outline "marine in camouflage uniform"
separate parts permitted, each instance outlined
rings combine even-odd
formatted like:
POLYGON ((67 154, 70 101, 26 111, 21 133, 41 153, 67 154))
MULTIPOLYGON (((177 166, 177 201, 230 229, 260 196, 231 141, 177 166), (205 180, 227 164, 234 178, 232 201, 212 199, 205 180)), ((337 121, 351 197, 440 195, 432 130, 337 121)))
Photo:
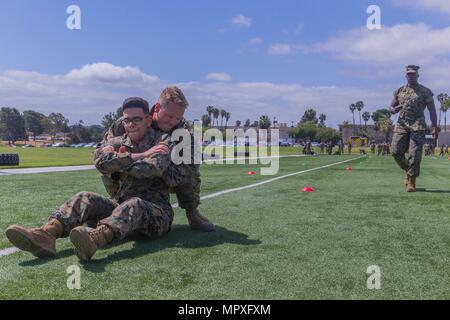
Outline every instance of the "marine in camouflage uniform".
POLYGON ((400 112, 397 123, 394 129, 394 133, 392 143, 392 155, 399 166, 406 171, 406 176, 405 183, 407 192, 415 192, 415 185, 416 179, 420 174, 420 165, 422 157, 422 152, 425 141, 426 127, 424 111, 428 106, 433 129, 433 135, 437 136, 437 120, 432 91, 417 82, 419 66, 409 65, 406 69, 408 84, 401 87, 394 92, 394 97, 390 109, 391 113, 395 113, 400 112), (404 157, 409 148, 409 154, 408 158, 404 157))
MULTIPOLYGON (((176 165, 172 163, 166 172, 163 178, 167 181, 171 191, 176 193, 178 201, 180 207, 186 210, 189 219, 189 213, 196 212, 200 202, 201 181, 200 176, 200 164, 194 164, 194 153, 191 149, 191 164, 182 164, 176 165)), ((102 180, 108 193, 112 196, 117 192, 118 185, 117 180, 117 173, 113 172, 102 175, 102 180)), ((114 137, 121 136, 124 132, 124 128, 121 117, 106 131, 103 142, 114 137)), ((188 130, 191 136, 191 142, 194 143, 193 130, 192 124, 184 119, 168 133, 168 138, 175 129, 183 129, 188 130)), ((157 132, 164 134, 154 120, 151 127, 157 132)), ((196 230, 211 231, 211 226, 214 228, 212 224, 206 224, 206 228, 197 227, 196 230)), ((154 106, 150 112, 154 113, 154 106)), ((203 216, 202 218, 206 220, 203 216)))
POLYGON ((52 213, 45 225, 40 228, 27 229, 17 225, 10 226, 6 232, 6 236, 14 245, 39 257, 52 256, 56 254, 55 239, 70 236, 72 242, 75 246, 78 257, 82 260, 89 260, 99 247, 101 247, 115 239, 123 239, 129 236, 137 238, 154 238, 159 237, 169 232, 173 219, 173 212, 170 202, 169 187, 163 177, 171 162, 170 151, 174 144, 168 139, 168 135, 164 135, 150 128, 144 129, 143 134, 137 142, 133 142, 126 134, 109 140, 94 152, 94 160, 96 168, 104 175, 115 171, 119 177, 117 190, 113 198, 109 199, 97 194, 89 192, 82 192, 78 193, 52 213), (168 150, 164 152, 159 151, 147 152, 153 147, 162 145, 168 150), (137 160, 133 160, 132 155, 141 157, 137 160))
MULTIPOLYGON (((208 232, 216 230, 214 224, 201 214, 198 209, 200 201, 200 188, 201 184, 200 175, 200 164, 195 164, 195 151, 194 147, 196 142, 193 135, 193 126, 187 121, 183 119, 184 112, 189 104, 181 90, 176 87, 167 87, 162 92, 158 100, 153 107, 150 112, 153 119, 152 124, 153 129, 161 134, 167 134, 172 135, 175 130, 184 130, 190 134, 191 146, 191 161, 187 164, 171 164, 165 174, 165 179, 172 191, 176 193, 180 207, 186 209, 186 215, 191 229, 208 232)), ((117 176, 115 172, 101 177, 109 194, 113 196, 117 188, 117 176)), ((104 141, 113 137, 122 135, 124 131, 122 119, 118 119, 108 130, 104 137, 104 141)))

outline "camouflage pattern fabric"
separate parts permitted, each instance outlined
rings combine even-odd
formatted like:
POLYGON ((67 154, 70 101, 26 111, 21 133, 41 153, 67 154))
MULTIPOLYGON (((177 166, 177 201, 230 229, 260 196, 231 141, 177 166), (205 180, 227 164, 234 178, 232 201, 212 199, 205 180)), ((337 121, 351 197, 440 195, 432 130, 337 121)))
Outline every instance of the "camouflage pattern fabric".
POLYGON ((401 107, 396 128, 400 127, 400 128, 412 131, 426 130, 426 127, 424 111, 428 103, 433 102, 433 94, 431 90, 419 84, 412 86, 408 84, 401 87, 394 92, 394 99, 391 105, 401 107))
POLYGON ((163 235, 169 232, 173 219, 173 212, 171 206, 163 203, 159 204, 146 201, 136 197, 130 199, 120 204, 95 193, 87 192, 80 192, 54 212, 49 219, 57 219, 63 226, 63 237, 67 237, 72 229, 81 225, 85 225, 94 228, 98 225, 106 225, 110 226, 114 233, 115 239, 123 239, 129 236, 136 238, 155 238, 163 235))
POLYGON ((397 128, 394 134, 392 144, 392 154, 395 160, 400 167, 407 172, 408 176, 417 177, 420 175, 420 162, 421 164, 423 146, 426 140, 425 137, 425 131, 415 131, 401 130, 397 128), (409 155, 407 159, 405 155, 407 151, 409 155))
POLYGON ((424 111, 427 105, 433 101, 433 94, 431 90, 419 84, 415 85, 407 85, 401 87, 394 92, 394 99, 391 105, 401 107, 400 111, 398 121, 394 129, 394 133, 392 143, 392 154, 395 160, 402 169, 406 171, 409 176, 416 177, 420 176, 420 165, 422 156, 423 146, 425 142, 425 133, 426 127, 424 111), (410 157, 406 158, 405 155, 408 151, 410 157))
MULTIPOLYGON (((194 164, 193 163, 194 152, 191 152, 192 158, 192 164, 184 164, 176 165, 172 163, 170 165, 162 178, 171 189, 171 191, 176 193, 179 204, 180 207, 188 211, 196 209, 200 203, 200 192, 201 188, 200 169, 200 165, 194 164)), ((113 172, 113 173, 103 175, 102 180, 105 187, 110 196, 114 198, 118 188, 118 174, 113 172)), ((125 130, 121 118, 119 118, 107 131, 104 136, 103 144, 110 139, 124 134, 125 130)), ((171 131, 178 129, 185 129, 189 131, 191 135, 191 140, 194 144, 192 124, 185 120, 183 120, 171 131)), ((155 122, 153 122, 152 127, 156 133, 162 137, 166 134, 161 131, 155 122)), ((165 139, 170 139, 170 133, 165 135, 165 139)), ((154 106, 151 110, 151 115, 154 111, 154 106)))

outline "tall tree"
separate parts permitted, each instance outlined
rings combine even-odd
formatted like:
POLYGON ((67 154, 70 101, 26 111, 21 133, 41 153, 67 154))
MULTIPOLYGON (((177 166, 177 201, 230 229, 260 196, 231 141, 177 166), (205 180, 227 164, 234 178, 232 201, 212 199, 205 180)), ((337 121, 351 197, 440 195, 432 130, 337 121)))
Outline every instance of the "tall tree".
POLYGON ((441 117, 443 110, 443 106, 446 101, 447 99, 448 101, 448 95, 443 93, 442 93, 438 95, 437 94, 437 98, 440 104, 439 113, 439 117, 438 124, 440 127, 441 123, 441 117))
POLYGON ((271 125, 271 122, 268 116, 266 115, 262 115, 259 120, 259 127, 262 129, 269 129, 271 125))
POLYGON ((359 130, 360 132, 362 127, 361 114, 362 109, 363 111, 364 105, 363 101, 359 101, 355 103, 356 110, 358 110, 359 114, 360 126, 359 130))
MULTIPOLYGON (((220 112, 221 111, 217 108, 214 108, 213 111, 213 119, 217 120, 216 121, 216 126, 218 126, 218 119, 220 112)), ((214 126, 214 122, 213 120, 213 124, 214 126)))
POLYGON ((207 106, 206 109, 210 120, 209 124, 210 122, 210 127, 211 125, 211 121, 214 109, 214 107, 212 106, 207 106))
POLYGON ((41 122, 45 117, 45 115, 41 113, 35 111, 29 110, 27 110, 23 112, 23 116, 25 125, 25 130, 32 133, 33 139, 33 141, 36 141, 36 136, 43 133, 44 129, 41 122))
POLYGON ((205 127, 206 127, 210 126, 211 120, 210 116, 207 114, 203 114, 201 118, 202 122, 202 126, 205 127))
POLYGON ((250 127, 251 121, 250 119, 247 119, 244 124, 244 127, 250 127))
MULTIPOLYGON (((441 124, 441 117, 442 113, 444 113, 444 117, 446 117, 446 115, 448 108, 445 107, 446 102, 449 100, 448 94, 444 93, 439 93, 441 94, 438 94, 437 98, 441 106, 439 109, 439 127, 441 124)), ((445 129, 445 131, 447 131, 446 127, 445 129)), ((444 125, 446 126, 446 124, 444 125)))
POLYGON ((446 119, 446 114, 447 112, 450 108, 450 99, 447 99, 444 103, 442 107, 442 111, 444 114, 444 131, 447 132, 446 119))
POLYGON ((316 116, 317 114, 315 110, 311 108, 312 109, 307 109, 302 117, 300 121, 300 124, 304 123, 309 122, 316 124, 318 123, 318 120, 316 116))
POLYGON ((322 142, 330 142, 334 145, 338 143, 341 138, 339 131, 335 129, 331 128, 322 127, 317 129, 315 137, 316 140, 320 140, 322 142))
POLYGON ((325 127, 325 123, 326 119, 327 118, 325 114, 320 114, 319 117, 319 126, 321 127, 325 127))
MULTIPOLYGON (((68 119, 64 117, 61 113, 51 113, 49 116, 44 119, 43 119, 42 123, 45 129, 51 136, 53 143, 57 132, 58 133, 64 133, 64 135, 69 131, 68 124, 68 119)), ((64 138, 65 140, 65 135, 64 138)))
POLYGON ((367 123, 370 119, 371 117, 370 113, 366 111, 366 113, 365 111, 362 115, 363 121, 364 119, 366 132, 367 134, 367 123))
POLYGON ((352 113, 353 119, 353 132, 355 132, 355 120, 354 113, 356 109, 356 105, 352 103, 351 105, 350 103, 349 109, 352 113))
POLYGON ((389 134, 393 127, 393 123, 389 117, 384 115, 378 119, 378 125, 380 129, 385 135, 386 142, 387 141, 389 140, 389 134))
POLYGON ((105 129, 107 129, 117 120, 123 116, 123 112, 122 107, 119 107, 115 112, 111 112, 106 115, 104 115, 101 121, 102 125, 105 129))
POLYGON ((26 134, 25 129, 25 123, 24 119, 20 113, 17 109, 13 108, 2 107, 0 110, 0 134, 10 142, 14 143, 16 140, 24 139, 26 134))
POLYGON ((227 126, 229 120, 231 116, 231 113, 230 112, 226 112, 225 117, 226 122, 225 124, 225 128, 226 130, 227 126))
POLYGON ((383 117, 388 117, 390 120, 390 118, 392 115, 388 109, 386 109, 382 108, 384 109, 379 109, 372 113, 372 119, 375 125, 375 128, 379 128, 378 126, 379 120, 383 117))
POLYGON ((221 124, 221 128, 223 128, 223 119, 226 115, 226 110, 222 109, 220 110, 221 124))

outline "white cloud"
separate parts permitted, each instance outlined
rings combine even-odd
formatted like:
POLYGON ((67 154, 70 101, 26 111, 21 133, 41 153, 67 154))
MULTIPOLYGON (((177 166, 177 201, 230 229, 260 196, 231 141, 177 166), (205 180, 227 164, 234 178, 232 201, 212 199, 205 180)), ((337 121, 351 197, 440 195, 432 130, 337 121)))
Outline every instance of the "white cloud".
POLYGON ((450 80, 450 38, 450 27, 439 29, 434 29, 424 23, 418 24, 400 24, 392 26, 384 26, 379 30, 369 30, 365 28, 356 29, 342 32, 329 40, 309 47, 309 52, 316 52, 329 53, 339 60, 349 62, 358 66, 355 70, 360 73, 364 71, 367 76, 377 79, 384 79, 399 75, 404 69, 404 65, 415 64, 421 66, 421 80, 436 91, 441 90, 448 90, 448 84, 450 80))
POLYGON ((96 63, 90 64, 84 66, 80 69, 76 69, 69 72, 66 76, 66 78, 72 80, 89 81, 93 81, 113 83, 115 82, 119 83, 123 83, 124 80, 135 82, 139 81, 148 82, 155 82, 159 81, 159 78, 155 76, 150 76, 143 73, 137 68, 128 66, 124 67, 117 66, 107 63, 96 63))
POLYGON ((256 45, 254 46, 262 44, 262 42, 263 42, 261 38, 257 37, 255 37, 249 40, 249 42, 250 45, 256 45))
POLYGON ((233 80, 232 79, 232 78, 229 74, 225 73, 210 73, 207 75, 207 79, 209 80, 218 81, 224 82, 233 80))
POLYGON ((241 14, 241 15, 236 16, 231 19, 231 24, 239 28, 248 28, 252 25, 253 19, 245 16, 241 14))
POLYGON ((248 118, 255 120, 264 113, 271 117, 276 116, 280 122, 298 121, 305 110, 313 106, 318 112, 328 114, 328 124, 335 125, 351 118, 347 111, 349 103, 363 99, 370 111, 389 104, 394 88, 387 87, 361 89, 357 88, 332 86, 326 87, 305 87, 299 84, 289 84, 265 82, 192 82, 174 83, 160 79, 154 75, 149 75, 137 69, 103 64, 92 64, 61 75, 50 75, 33 72, 9 71, 0 73, 0 106, 15 107, 22 111, 31 109, 48 114, 52 112, 61 112, 70 119, 71 123, 81 120, 88 124, 98 124, 104 115, 116 109, 127 96, 139 96, 148 99, 151 104, 157 99, 162 89, 169 85, 177 85, 183 90, 190 103, 186 116, 190 119, 200 119, 207 105, 212 105, 225 109, 231 113, 231 123, 238 119, 244 121, 248 118), (104 70, 115 80, 112 81, 98 70, 104 70))
POLYGON ((449 14, 450 14, 450 1, 446 0, 394 0, 394 4, 396 4, 400 6, 414 7, 422 9, 425 9, 433 11, 443 12, 449 14))
POLYGON ((99 123, 103 115, 117 108, 126 97, 137 95, 147 98, 156 99, 160 90, 169 84, 155 76, 144 73, 137 68, 131 67, 120 67, 105 63, 95 63, 86 65, 79 69, 75 69, 63 75, 50 75, 33 72, 13 71, 7 71, 0 73, 0 106, 7 106, 16 107, 21 110, 32 109, 47 114, 54 112, 60 112, 64 114, 73 122, 83 120, 87 123, 99 123))
POLYGON ((401 24, 390 27, 384 26, 379 30, 369 30, 366 28, 356 29, 344 32, 325 42, 315 45, 314 50, 321 52, 328 52, 334 54, 337 58, 348 61, 380 64, 378 65, 406 64, 414 62, 417 64, 429 63, 437 58, 450 54, 450 27, 442 29, 434 29, 422 23, 420 24, 401 24))
POLYGON ((284 43, 276 43, 269 46, 268 53, 271 55, 289 55, 294 53, 295 51, 294 47, 292 45, 284 43))

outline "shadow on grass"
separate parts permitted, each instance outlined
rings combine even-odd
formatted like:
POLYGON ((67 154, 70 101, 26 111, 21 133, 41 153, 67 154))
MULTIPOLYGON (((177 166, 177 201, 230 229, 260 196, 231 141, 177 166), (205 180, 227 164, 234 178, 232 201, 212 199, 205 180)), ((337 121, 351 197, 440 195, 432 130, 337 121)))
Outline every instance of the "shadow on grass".
MULTIPOLYGON (((131 259, 153 253, 162 250, 175 247, 180 248, 194 248, 211 247, 226 243, 242 245, 254 245, 261 244, 261 240, 256 240, 248 239, 248 235, 241 233, 229 230, 225 228, 216 226, 216 231, 205 233, 206 232, 193 231, 186 225, 173 225, 170 233, 163 237, 153 240, 136 240, 133 245, 132 249, 120 251, 112 254, 104 258, 98 259, 94 257, 92 261, 82 263, 85 269, 94 272, 104 272, 106 264, 126 259, 131 259)), ((19 265, 24 266, 35 266, 47 263, 56 260, 66 258, 75 254, 74 249, 70 248, 59 252, 56 257, 43 259, 37 258, 31 260, 20 262, 19 265)), ((114 244, 119 245, 129 241, 135 241, 128 238, 127 240, 116 242, 106 247, 105 249, 114 247, 114 244)))
POLYGON ((433 193, 450 193, 450 190, 442 190, 430 189, 420 188, 416 188, 416 192, 420 192, 433 193))

